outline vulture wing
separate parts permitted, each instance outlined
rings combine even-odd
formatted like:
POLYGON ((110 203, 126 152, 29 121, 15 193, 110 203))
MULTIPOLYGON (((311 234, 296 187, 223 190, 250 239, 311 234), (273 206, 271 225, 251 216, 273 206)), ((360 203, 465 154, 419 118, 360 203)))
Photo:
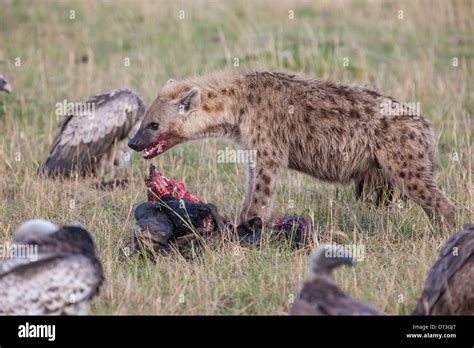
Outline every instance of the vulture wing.
POLYGON ((51 314, 55 315, 68 314, 87 314, 88 304, 92 297, 97 294, 103 281, 103 271, 100 262, 95 256, 94 245, 90 234, 80 226, 64 226, 53 234, 41 237, 27 244, 34 245, 38 243, 38 257, 35 261, 24 258, 12 259, 0 265, 0 314, 29 315, 40 315, 51 314))
POLYGON ((54 315, 73 314, 87 314, 88 302, 96 292, 101 278, 95 266, 91 260, 85 257, 76 255, 64 258, 58 257, 31 263, 30 265, 23 265, 0 277, 0 314, 29 315, 41 315, 50 314, 54 315))
POLYGON ((454 234, 447 242, 440 253, 440 258, 432 268, 428 275, 422 295, 413 313, 415 315, 431 315, 436 314, 440 315, 463 314, 455 312, 460 310, 456 304, 462 294, 472 293, 474 289, 474 285, 472 277, 474 274, 474 225, 466 225, 464 231, 454 234), (456 279, 459 275, 466 279, 463 283, 460 279, 456 279))
POLYGON ((82 103, 83 107, 75 113, 67 115, 59 127, 59 131, 55 138, 48 158, 40 170, 41 174, 55 175, 59 174, 68 175, 74 171, 82 175, 94 170, 103 157, 107 154, 114 144, 128 138, 136 125, 141 121, 145 111, 145 106, 143 101, 137 93, 128 89, 115 90, 110 93, 91 97, 82 103))

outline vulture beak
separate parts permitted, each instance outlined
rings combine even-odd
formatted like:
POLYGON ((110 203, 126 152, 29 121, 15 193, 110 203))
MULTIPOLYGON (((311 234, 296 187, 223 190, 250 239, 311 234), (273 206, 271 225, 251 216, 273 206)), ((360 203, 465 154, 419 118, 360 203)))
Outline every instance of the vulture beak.
POLYGON ((8 93, 11 93, 12 89, 11 85, 3 78, 0 78, 0 91, 4 91, 8 93))

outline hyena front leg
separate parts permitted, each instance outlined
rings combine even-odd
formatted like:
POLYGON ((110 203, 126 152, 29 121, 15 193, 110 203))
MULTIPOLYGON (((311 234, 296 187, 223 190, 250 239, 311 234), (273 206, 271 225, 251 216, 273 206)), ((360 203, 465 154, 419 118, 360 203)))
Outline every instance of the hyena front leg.
POLYGON ((282 168, 275 160, 270 159, 268 160, 259 158, 254 170, 255 174, 252 184, 252 188, 249 187, 249 205, 246 213, 243 209, 240 223, 255 218, 261 218, 263 222, 268 222, 273 208, 273 199, 282 168))
POLYGON ((246 221, 247 214, 253 197, 254 187, 256 172, 254 163, 250 163, 248 167, 247 174, 247 181, 245 198, 242 204, 242 207, 239 219, 241 223, 242 222, 246 221))

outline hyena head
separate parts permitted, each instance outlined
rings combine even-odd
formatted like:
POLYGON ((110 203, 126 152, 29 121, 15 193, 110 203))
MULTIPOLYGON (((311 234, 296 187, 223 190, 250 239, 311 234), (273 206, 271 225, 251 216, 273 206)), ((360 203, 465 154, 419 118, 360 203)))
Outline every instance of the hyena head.
POLYGON ((144 151, 143 158, 150 159, 166 151, 175 145, 189 140, 183 133, 183 126, 187 120, 189 114, 195 112, 199 109, 201 102, 201 93, 199 87, 194 87, 184 82, 169 80, 162 89, 156 99, 146 112, 140 127, 134 137, 129 141, 128 146, 138 152, 144 151))

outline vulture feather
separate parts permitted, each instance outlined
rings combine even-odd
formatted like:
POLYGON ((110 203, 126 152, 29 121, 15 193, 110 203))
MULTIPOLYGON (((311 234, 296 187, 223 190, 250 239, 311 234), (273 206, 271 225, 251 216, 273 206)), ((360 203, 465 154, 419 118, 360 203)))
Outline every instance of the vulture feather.
POLYGON ((59 126, 59 130, 53 142, 49 157, 40 169, 40 174, 47 175, 63 175, 67 176, 74 172, 83 175, 95 171, 99 168, 107 169, 107 165, 113 169, 114 163, 123 159, 117 153, 126 149, 126 143, 139 125, 144 114, 145 110, 144 102, 136 92, 128 89, 113 90, 109 93, 90 97, 82 103, 84 107, 74 113, 68 114, 59 126))
POLYGON ((17 247, 28 247, 29 253, 18 255, 6 261, 0 263, 0 314, 5 315, 82 315, 87 314, 89 301, 97 294, 104 279, 102 266, 96 255, 94 242, 89 232, 79 225, 66 225, 59 228, 43 220, 32 220, 21 226, 15 235, 13 245, 17 247))
POLYGON ((474 315, 474 224, 464 226, 464 231, 454 234, 447 242, 440 252, 440 258, 434 265, 429 273, 420 299, 413 313, 415 315, 474 315))
POLYGON ((290 310, 290 315, 382 315, 383 313, 376 309, 362 302, 352 298, 345 294, 335 283, 331 273, 333 269, 343 264, 347 264, 352 265, 352 258, 348 257, 337 257, 337 245, 333 244, 321 244, 312 254, 310 258, 310 268, 312 275, 310 279, 305 282, 298 298, 290 310))

